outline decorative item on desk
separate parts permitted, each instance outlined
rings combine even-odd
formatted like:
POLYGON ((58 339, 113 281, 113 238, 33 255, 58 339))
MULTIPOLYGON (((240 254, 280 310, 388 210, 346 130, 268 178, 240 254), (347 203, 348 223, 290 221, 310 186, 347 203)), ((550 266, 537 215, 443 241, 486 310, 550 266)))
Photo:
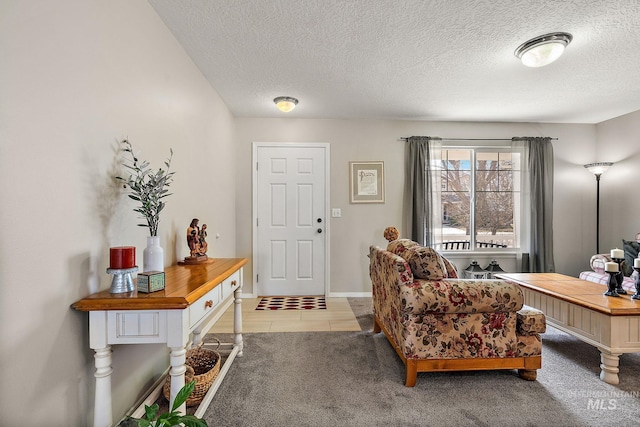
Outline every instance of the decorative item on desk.
POLYGON ((156 171, 149 169, 149 161, 140 161, 133 151, 132 144, 125 138, 121 143, 121 150, 130 156, 130 160, 123 162, 123 166, 133 172, 126 178, 116 176, 115 178, 123 183, 124 188, 131 189, 128 197, 135 201, 139 202, 139 206, 133 210, 142 215, 141 218, 145 219, 146 223, 137 224, 140 226, 149 228, 150 236, 155 238, 147 241, 147 250, 143 251, 143 271, 157 270, 164 271, 163 251, 159 244, 159 240, 157 236, 159 221, 159 215, 165 206, 163 199, 169 196, 168 188, 173 180, 174 172, 169 172, 173 152, 170 148, 170 157, 164 162, 166 169, 160 168, 156 171), (154 257, 149 262, 144 258, 148 256, 154 257))
POLYGON ((489 272, 481 268, 476 260, 472 260, 471 264, 462 272, 466 278, 477 279, 485 279, 489 276, 489 272))
POLYGON ((487 278, 493 278, 495 274, 498 274, 506 272, 501 268, 496 260, 492 260, 488 266, 483 270, 485 270, 489 273, 487 278))
POLYGON ((110 265, 106 273, 113 275, 110 289, 110 293, 123 293, 132 292, 134 289, 132 274, 138 271, 136 264, 136 248, 133 246, 122 246, 120 247, 110 247, 110 265))
POLYGON ((136 248, 133 246, 122 246, 118 247, 110 247, 110 262, 109 269, 128 269, 136 266, 136 248))
POLYGON ((616 276, 619 271, 619 265, 615 262, 605 262, 605 272, 609 274, 608 289, 604 294, 605 296, 618 297, 620 296, 616 290, 618 285, 617 281, 616 276))
POLYGON ((158 236, 147 236, 147 245, 143 252, 143 272, 160 271, 164 271, 164 251, 160 244, 158 236))
POLYGON ((206 253, 208 249, 208 244, 206 240, 207 236, 207 225, 203 224, 201 228, 199 225, 199 219, 193 218, 186 232, 186 239, 190 252, 190 256, 185 257, 184 261, 177 262, 180 265, 186 265, 207 263, 214 262, 209 259, 206 253))
POLYGON ((107 268, 106 273, 113 275, 112 281, 110 289, 110 293, 116 294, 117 293, 126 293, 134 291, 134 286, 133 282, 132 273, 138 272, 138 266, 133 266, 135 267, 121 269, 113 268, 107 268))
POLYGON ((138 292, 149 293, 165 289, 165 273, 158 271, 150 271, 148 272, 139 273, 137 277, 137 286, 138 292))

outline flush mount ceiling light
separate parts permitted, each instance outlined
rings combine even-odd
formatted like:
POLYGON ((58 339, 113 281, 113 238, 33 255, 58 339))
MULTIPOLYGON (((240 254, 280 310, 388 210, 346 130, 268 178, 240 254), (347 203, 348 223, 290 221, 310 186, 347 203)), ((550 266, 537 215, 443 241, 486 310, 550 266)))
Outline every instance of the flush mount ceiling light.
POLYGON ((291 97, 285 96, 275 97, 274 102, 278 109, 283 112, 290 112, 295 108, 298 103, 298 99, 291 97))
POLYGON ((515 56, 519 58, 525 66, 534 67, 539 67, 547 65, 556 60, 561 56, 565 48, 572 40, 572 35, 564 32, 557 32, 543 35, 529 40, 518 47, 514 52, 515 56))

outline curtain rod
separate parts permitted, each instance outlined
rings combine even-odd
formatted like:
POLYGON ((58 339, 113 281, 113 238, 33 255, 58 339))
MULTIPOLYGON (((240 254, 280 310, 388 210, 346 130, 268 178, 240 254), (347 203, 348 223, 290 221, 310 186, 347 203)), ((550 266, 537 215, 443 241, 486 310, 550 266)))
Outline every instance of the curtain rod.
MULTIPOLYGON (((512 141, 512 138, 435 138, 433 139, 438 139, 444 141, 512 141)), ((402 137, 398 140, 404 141, 408 141, 410 137, 402 137)), ((558 138, 549 138, 552 140, 558 140, 558 138)))

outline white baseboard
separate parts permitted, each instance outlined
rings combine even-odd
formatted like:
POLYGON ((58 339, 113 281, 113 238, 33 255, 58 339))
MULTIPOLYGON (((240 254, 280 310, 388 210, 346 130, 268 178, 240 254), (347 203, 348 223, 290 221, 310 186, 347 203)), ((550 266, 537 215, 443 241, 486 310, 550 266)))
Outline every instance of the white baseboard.
POLYGON ((356 297, 370 297, 372 296, 371 292, 330 292, 328 296, 329 297, 339 298, 356 297))

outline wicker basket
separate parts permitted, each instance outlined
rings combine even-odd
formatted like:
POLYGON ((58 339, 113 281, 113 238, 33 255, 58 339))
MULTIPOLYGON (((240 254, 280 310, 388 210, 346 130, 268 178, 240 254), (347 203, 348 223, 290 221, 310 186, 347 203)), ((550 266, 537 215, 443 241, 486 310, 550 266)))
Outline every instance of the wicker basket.
MULTIPOLYGON (((185 384, 192 380, 196 380, 195 388, 185 403, 188 407, 197 405, 201 402, 211 386, 213 381, 219 372, 221 364, 221 356, 217 351, 198 347, 187 350, 185 365, 187 366, 187 371, 185 375, 185 384)), ((168 374, 163 389, 163 393, 166 399, 170 400, 170 386, 171 378, 168 374)))

